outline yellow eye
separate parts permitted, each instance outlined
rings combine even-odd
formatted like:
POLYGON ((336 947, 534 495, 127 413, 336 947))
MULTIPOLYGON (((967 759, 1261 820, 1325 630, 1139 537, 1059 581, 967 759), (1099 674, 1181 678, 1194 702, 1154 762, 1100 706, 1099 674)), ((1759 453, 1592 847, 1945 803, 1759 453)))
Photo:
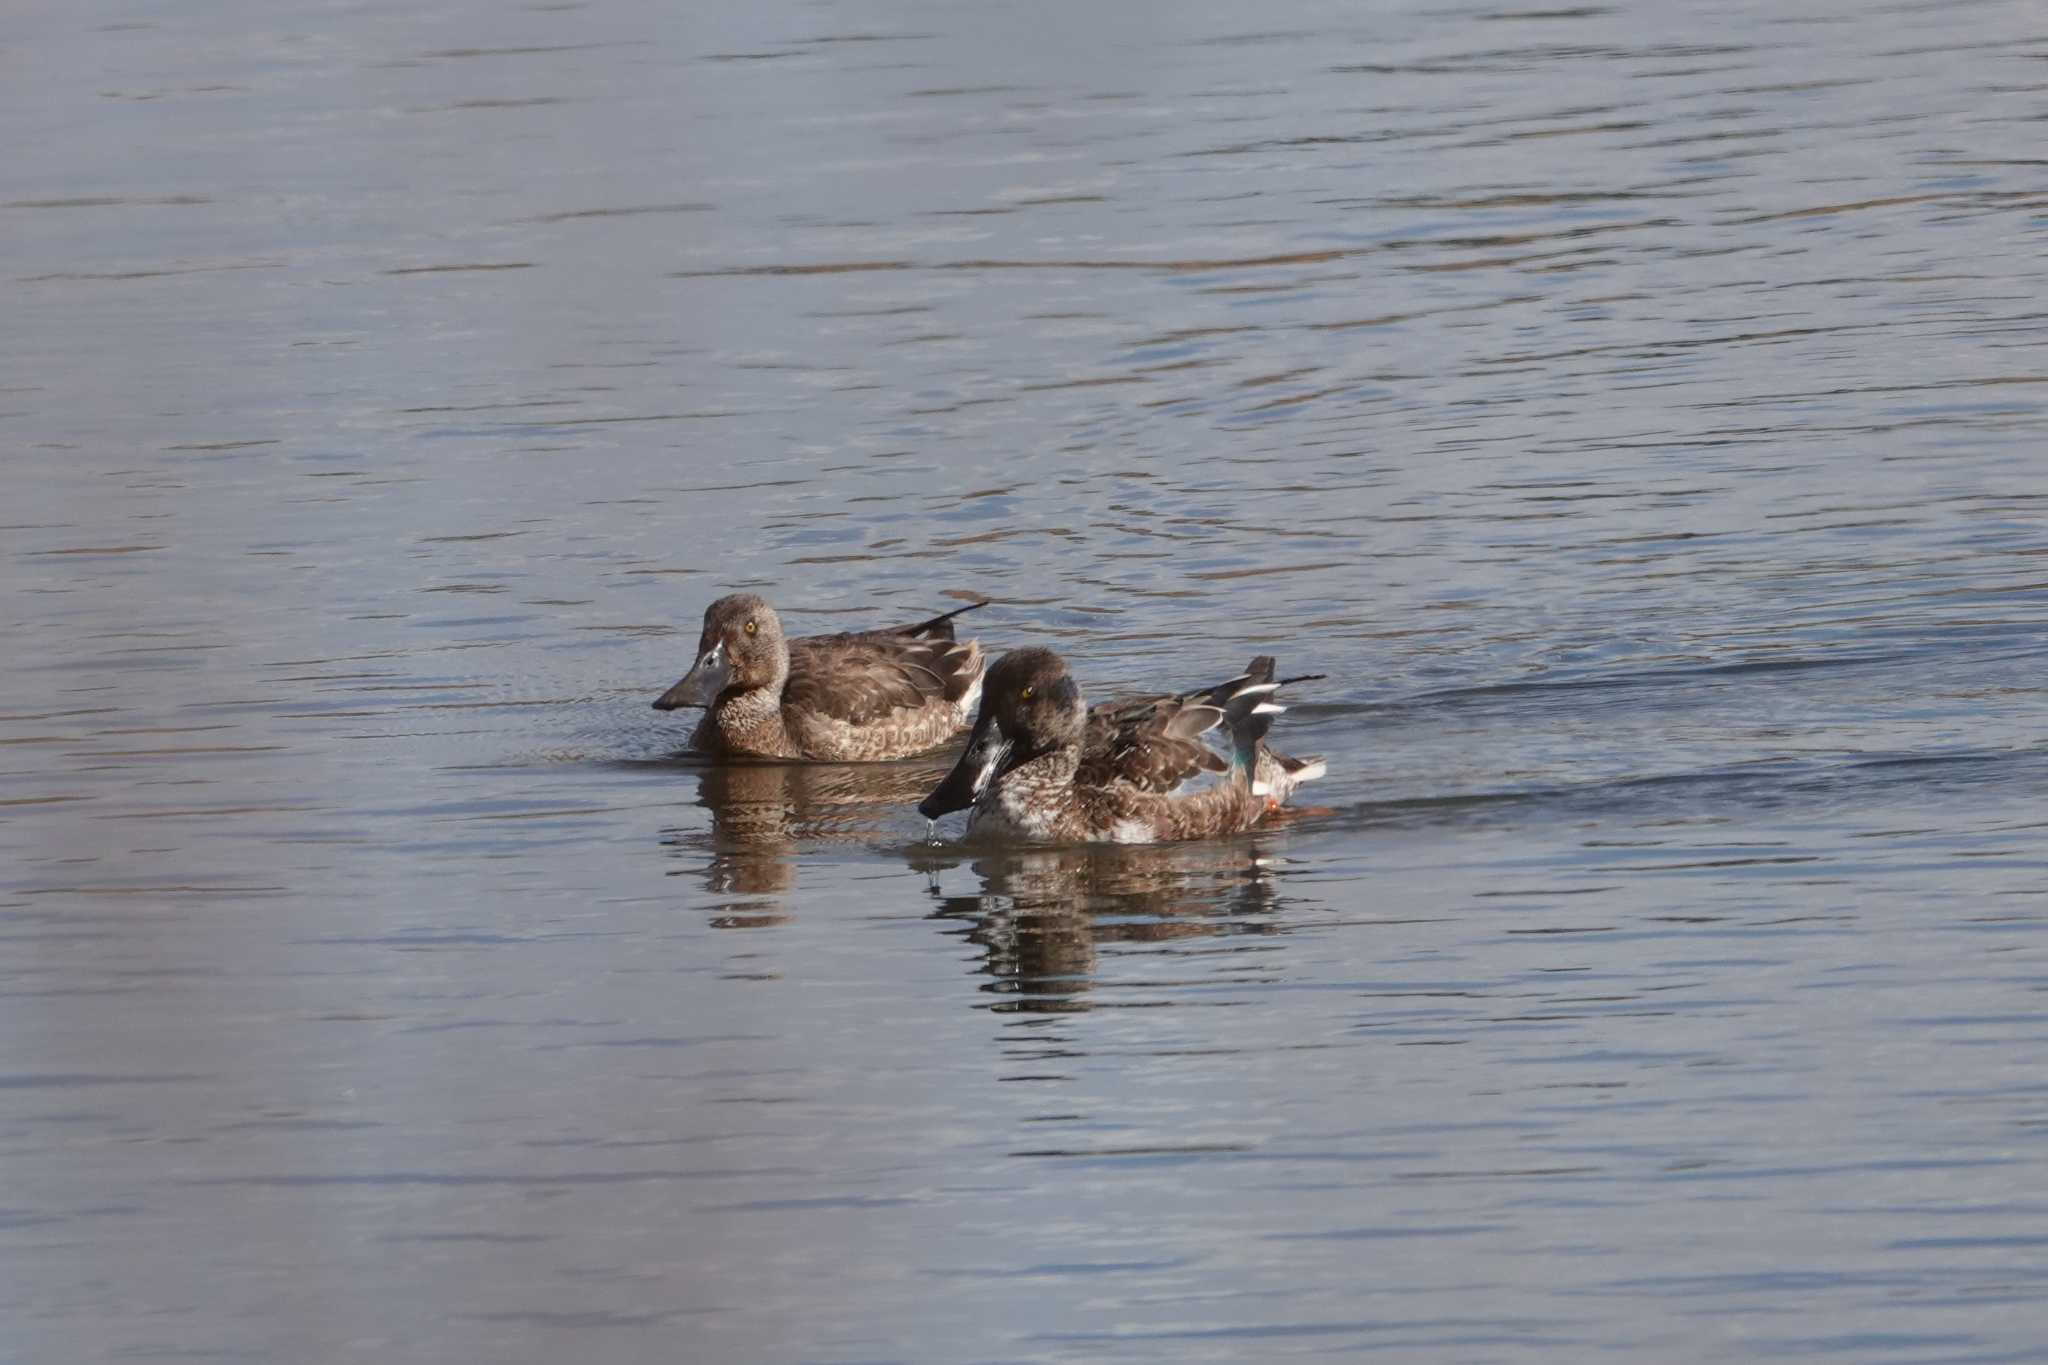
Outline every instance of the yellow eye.
POLYGON ((1035 690, 1033 686, 1027 685, 1020 691, 1020 698, 1028 700, 1033 696, 1035 690))
POLYGON ((757 622, 750 620, 744 623, 743 629, 746 634, 750 636, 757 634, 757 622))

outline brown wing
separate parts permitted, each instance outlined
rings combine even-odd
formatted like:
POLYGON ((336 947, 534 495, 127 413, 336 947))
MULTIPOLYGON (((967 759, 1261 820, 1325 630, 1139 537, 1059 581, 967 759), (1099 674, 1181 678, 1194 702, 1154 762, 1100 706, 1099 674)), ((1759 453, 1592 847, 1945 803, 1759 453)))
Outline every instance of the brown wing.
POLYGON ((783 696, 784 706, 858 725, 874 724, 903 709, 915 710, 946 700, 960 648, 945 641, 924 641, 884 635, 839 635, 790 641, 790 672, 783 696))
POLYGON ((1121 782, 1152 792, 1168 792, 1201 773, 1227 771, 1229 761, 1200 737, 1223 720, 1221 708, 1207 704, 1202 693, 1109 700, 1091 709, 1084 735, 1077 783, 1089 787, 1121 782))
POLYGON ((1121 781, 1147 791, 1168 792, 1203 772, 1227 772, 1230 760, 1201 738, 1222 723, 1225 706, 1245 683, 1273 681, 1274 658, 1262 655, 1253 658, 1246 673, 1213 686, 1178 694, 1110 700, 1090 709, 1077 781, 1093 786, 1121 781))

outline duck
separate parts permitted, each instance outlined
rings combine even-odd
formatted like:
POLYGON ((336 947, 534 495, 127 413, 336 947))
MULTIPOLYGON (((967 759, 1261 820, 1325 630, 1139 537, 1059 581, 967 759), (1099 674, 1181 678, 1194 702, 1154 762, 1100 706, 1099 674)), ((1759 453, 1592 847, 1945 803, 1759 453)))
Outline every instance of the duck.
POLYGON ((1326 775, 1323 759, 1284 756, 1264 743, 1273 718, 1287 709, 1272 698, 1282 686, 1322 676, 1277 679, 1272 656, 1256 656, 1244 674, 1217 685, 1184 692, 1112 700, 1090 709, 1064 660, 1050 648, 1032 647, 1006 653, 985 675, 978 712, 965 749, 951 771, 917 808, 929 822, 960 809, 969 810, 967 838, 974 841, 1044 843, 1150 843, 1218 837, 1249 830, 1283 806, 1299 785, 1326 775), (1228 752, 1213 747, 1204 737, 1221 728, 1228 737, 1228 752))
POLYGON ((956 641, 954 619, 987 603, 977 602, 911 625, 879 630, 788 639, 777 612, 758 594, 736 592, 707 606, 693 667, 651 705, 661 711, 703 706, 706 714, 693 733, 691 747, 718 757, 825 762, 881 761, 914 756, 946 743, 967 727, 979 698, 986 663, 977 640, 956 641))

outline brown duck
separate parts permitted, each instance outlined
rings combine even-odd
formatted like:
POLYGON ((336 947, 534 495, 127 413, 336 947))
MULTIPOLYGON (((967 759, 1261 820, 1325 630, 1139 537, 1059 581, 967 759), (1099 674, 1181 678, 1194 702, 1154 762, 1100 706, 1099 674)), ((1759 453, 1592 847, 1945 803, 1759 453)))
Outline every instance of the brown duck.
POLYGON ((693 668, 652 705, 659 710, 699 705, 707 710, 692 738, 694 748, 727 756, 824 761, 885 760, 917 754, 946 742, 967 724, 979 695, 985 663, 977 641, 956 642, 952 619, 985 603, 976 603, 907 627, 786 640, 777 613, 758 595, 743 593, 722 597, 707 608, 693 668))
POLYGON ((1273 658, 1259 655, 1244 675, 1210 688, 1175 694, 1115 700, 1089 710, 1063 659, 1046 648, 1010 652, 987 672, 979 710, 967 748, 950 774, 918 808, 929 819, 968 808, 971 839, 1066 843, 1147 843, 1224 835, 1247 830, 1285 802, 1296 786, 1325 774, 1321 759, 1297 759, 1272 751, 1263 741, 1273 717, 1286 709, 1271 699, 1281 686, 1319 675, 1276 681, 1273 658), (1213 748, 1204 737, 1221 727, 1230 738, 1228 754, 1213 748), (1207 786, 1196 783, 1204 775, 1217 775, 1207 786))

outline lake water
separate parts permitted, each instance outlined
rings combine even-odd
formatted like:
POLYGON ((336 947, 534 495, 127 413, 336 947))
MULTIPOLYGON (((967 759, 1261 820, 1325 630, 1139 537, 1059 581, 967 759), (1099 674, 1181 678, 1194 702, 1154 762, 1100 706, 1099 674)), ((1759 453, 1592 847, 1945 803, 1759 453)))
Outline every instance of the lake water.
POLYGON ((2048 1354, 2048 140, 2048 23, 2031 3, 1703 5, 873 3, 89 2, 17 13, 4 37, 0 473, 0 1359, 489 1361, 2019 1361, 2048 1354), (983 642, 1058 646, 1092 693, 1212 682, 1267 650, 1308 683, 1275 734, 1330 761, 1298 817, 1246 839, 1186 848, 981 854, 927 838, 913 805, 947 763, 708 771, 678 756, 692 719, 646 705, 685 669, 705 603, 738 586, 768 592, 796 632, 892 624, 985 596, 983 642))

